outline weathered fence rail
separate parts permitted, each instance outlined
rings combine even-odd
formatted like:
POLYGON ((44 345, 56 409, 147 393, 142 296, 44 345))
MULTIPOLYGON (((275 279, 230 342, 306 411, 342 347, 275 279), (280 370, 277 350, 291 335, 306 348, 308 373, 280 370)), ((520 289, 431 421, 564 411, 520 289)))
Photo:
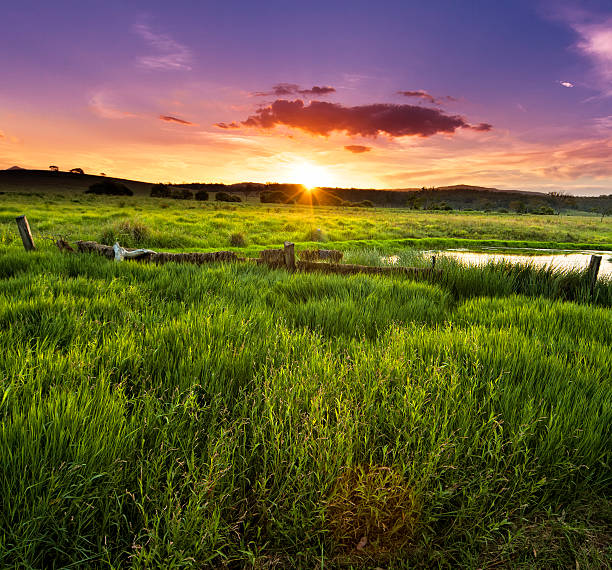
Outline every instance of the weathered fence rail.
MULTIPOLYGON (((258 258, 246 258, 230 251, 178 253, 146 251, 136 253, 137 257, 129 257, 135 261, 162 264, 170 262, 180 263, 201 264, 224 261, 249 262, 266 265, 271 268, 285 268, 289 271, 314 272, 349 275, 356 274, 417 276, 440 274, 441 270, 435 268, 436 257, 432 257, 432 268, 400 267, 381 267, 339 263, 343 256, 342 252, 334 250, 306 250, 298 253, 300 259, 296 260, 295 245, 286 241, 283 248, 262 250, 258 258)), ((112 260, 116 258, 116 252, 114 247, 91 241, 76 241, 77 253, 96 253, 112 260)), ((35 248, 27 218, 24 214, 16 219, 20 234, 26 251, 34 250, 35 248)), ((592 255, 587 273, 592 295, 593 294, 601 262, 601 255, 592 255)), ((74 253, 75 252, 68 242, 59 238, 55 243, 62 252, 74 253)), ((127 251, 136 251, 128 248, 127 251)))
MULTIPOLYGON (((146 252, 133 259, 136 261, 163 264, 169 262, 199 264, 222 261, 243 261, 246 259, 239 257, 236 253, 229 251, 220 251, 216 252, 173 253, 167 252, 146 252)), ((91 241, 77 241, 76 244, 78 253, 96 253, 104 256, 110 259, 115 259, 115 251, 113 247, 91 241)))
MULTIPOLYGON (((206 263, 223 261, 252 262, 272 268, 285 268, 289 271, 312 272, 349 275, 356 274, 387 275, 404 275, 408 276, 427 275, 441 272, 432 268, 394 267, 379 267, 321 261, 296 260, 294 244, 290 242, 285 242, 284 247, 279 249, 263 250, 258 258, 249 258, 241 257, 230 251, 193 253, 146 252, 133 259, 139 262, 162 264, 170 262, 195 264, 200 265, 206 263)), ((115 249, 110 246, 91 241, 76 241, 76 249, 77 253, 95 253, 110 259, 115 259, 115 249)), ((342 257, 342 252, 334 252, 334 256, 324 255, 325 258, 338 259, 342 257)), ((67 251, 59 241, 57 246, 63 251, 67 251)), ((312 253, 306 257, 312 258, 312 253)))

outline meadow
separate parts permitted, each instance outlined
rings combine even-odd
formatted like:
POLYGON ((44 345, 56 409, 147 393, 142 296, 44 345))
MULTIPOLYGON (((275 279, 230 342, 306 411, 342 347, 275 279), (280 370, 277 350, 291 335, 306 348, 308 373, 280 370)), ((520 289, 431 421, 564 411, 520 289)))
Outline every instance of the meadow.
POLYGON ((0 197, 0 244, 13 244, 19 239, 14 230, 14 217, 26 213, 35 236, 64 236, 71 240, 89 239, 112 244, 117 238, 122 245, 180 251, 220 249, 235 249, 231 244, 232 235, 241 234, 245 245, 240 251, 252 252, 266 247, 277 247, 286 240, 305 245, 324 241, 327 247, 350 249, 366 247, 392 251, 404 247, 430 248, 499 246, 518 247, 552 247, 612 249, 612 220, 594 215, 541 216, 474 212, 438 212, 383 208, 369 209, 322 207, 311 208, 297 205, 266 205, 253 202, 238 204, 157 199, 141 197, 114 198, 79 194, 33 193, 6 193, 0 197))
MULTIPOLYGON (((122 244, 175 249, 229 249, 231 234, 242 233, 247 251, 292 240, 306 246, 313 228, 321 228, 328 243, 342 243, 352 261, 375 262, 380 252, 353 248, 361 239, 384 245, 407 239, 468 239, 611 244, 612 223, 592 217, 556 217, 351 210, 204 204, 77 197, 3 195, 0 224, 0 567, 198 568, 203 567, 464 567, 468 568, 605 567, 611 558, 612 312, 612 283, 600 281, 593 299, 580 274, 558 275, 524 266, 465 270, 448 262, 440 278, 417 282, 402 278, 292 274, 250 264, 172 265, 117 264, 96 256, 59 254, 42 236, 63 235, 73 239, 121 238, 122 244), (14 216, 27 213, 40 251, 25 253, 15 232, 14 216)), ((403 262, 419 263, 418 255, 405 250, 403 262)))

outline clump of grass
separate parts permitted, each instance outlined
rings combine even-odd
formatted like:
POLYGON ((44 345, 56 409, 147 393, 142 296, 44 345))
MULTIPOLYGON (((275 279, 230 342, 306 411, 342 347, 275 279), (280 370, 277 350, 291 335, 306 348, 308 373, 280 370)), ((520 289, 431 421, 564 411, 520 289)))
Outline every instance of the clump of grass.
POLYGON ((413 489, 397 470, 385 466, 369 465, 359 465, 355 467, 345 468, 337 479, 331 495, 326 504, 327 521, 339 551, 345 554, 365 555, 375 559, 385 556, 392 552, 396 554, 409 544, 414 537, 416 528, 420 518, 420 511, 413 489))
POLYGON ((241 232, 236 232, 231 234, 229 241, 230 245, 234 247, 244 247, 247 245, 247 241, 245 235, 241 232))
POLYGON ((305 241, 318 242, 323 242, 327 241, 327 237, 321 228, 310 228, 307 232, 304 238, 305 241))
POLYGON ((104 228, 100 234, 99 241, 102 243, 111 245, 117 241, 123 245, 128 246, 142 246, 146 245, 147 241, 150 237, 151 232, 147 225, 137 220, 124 220, 114 223, 104 228))

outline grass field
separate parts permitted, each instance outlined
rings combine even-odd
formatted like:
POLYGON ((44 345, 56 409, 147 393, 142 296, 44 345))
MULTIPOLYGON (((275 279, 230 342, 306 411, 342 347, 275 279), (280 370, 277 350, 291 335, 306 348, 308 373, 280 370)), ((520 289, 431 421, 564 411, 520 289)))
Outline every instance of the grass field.
POLYGON ((0 243, 9 244, 19 239, 14 230, 14 216, 26 213, 35 235, 64 235, 71 239, 94 239, 108 244, 119 238, 122 245, 181 250, 229 249, 232 234, 243 234, 248 250, 269 246, 278 247, 285 239, 299 244, 318 240, 343 248, 361 246, 384 248, 395 248, 408 246, 441 248, 454 246, 505 245, 516 247, 563 247, 612 249, 612 219, 593 216, 545 216, 531 215, 437 212, 390 209, 309 208, 304 206, 245 204, 167 200, 135 197, 117 198, 67 194, 41 194, 6 194, 0 197, 2 204, 0 212, 0 243))
MULTIPOLYGON (((312 213, 296 207, 222 206, 137 200, 135 208, 127 200, 2 195, 0 263, 0 566, 6 567, 325 567, 557 567, 604 568, 611 558, 612 319, 610 282, 598 285, 598 306, 591 303, 579 275, 559 276, 529 268, 470 270, 449 266, 437 282, 415 282, 404 279, 289 274, 247 264, 196 266, 117 264, 95 256, 59 254, 49 245, 27 255, 15 235, 14 216, 26 212, 35 233, 66 235, 72 239, 100 239, 123 229, 122 244, 166 248, 227 248, 231 233, 243 233, 250 247, 281 244, 286 238, 302 243, 312 228, 321 227, 330 240, 386 240, 430 237, 543 241, 601 244, 612 242, 610 220, 499 215, 328 210, 312 213), (561 301, 571 280, 577 303, 561 301)), ((367 263, 368 252, 351 251, 347 255, 367 263)))

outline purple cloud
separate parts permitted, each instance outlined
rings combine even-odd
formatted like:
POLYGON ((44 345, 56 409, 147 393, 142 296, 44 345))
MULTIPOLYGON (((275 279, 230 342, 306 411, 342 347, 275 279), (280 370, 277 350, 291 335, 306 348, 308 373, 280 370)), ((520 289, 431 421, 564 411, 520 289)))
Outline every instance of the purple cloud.
POLYGON ((280 83, 273 86, 272 90, 268 92, 256 92, 252 95, 259 96, 274 96, 281 97, 295 95, 301 95, 305 97, 322 96, 326 96, 337 91, 335 88, 330 86, 316 86, 316 85, 309 89, 305 89, 296 84, 290 83, 280 83))
POLYGON ((356 135, 370 137, 385 135, 392 137, 413 136, 427 137, 440 133, 453 134, 458 128, 467 128, 479 131, 489 131, 492 127, 487 122, 472 126, 460 115, 449 115, 440 110, 411 105, 401 105, 381 103, 350 107, 335 103, 316 101, 306 104, 301 100, 292 101, 279 99, 269 105, 263 106, 241 123, 245 126, 270 130, 279 125, 300 129, 312 134, 326 136, 334 132, 343 132, 349 135, 356 135))

